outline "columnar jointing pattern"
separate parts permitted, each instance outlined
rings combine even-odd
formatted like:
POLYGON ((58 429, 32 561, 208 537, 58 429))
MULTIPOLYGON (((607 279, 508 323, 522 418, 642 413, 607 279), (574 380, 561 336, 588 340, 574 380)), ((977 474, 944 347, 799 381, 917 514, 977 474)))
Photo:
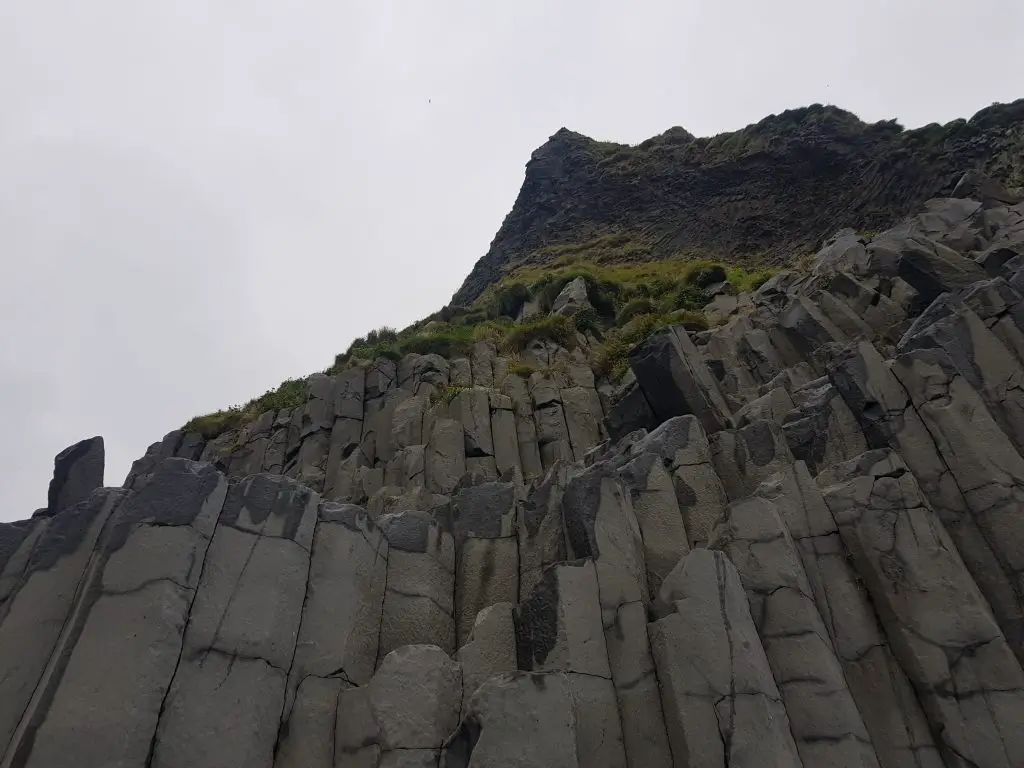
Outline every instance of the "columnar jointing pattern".
MULTIPOLYGON (((135 463, 123 489, 102 488, 103 440, 85 440, 58 455, 47 506, 30 520, 0 526, 0 768, 379 768, 399 766, 593 768, 1021 768, 1024 763, 1024 261, 1024 204, 948 198, 869 242, 846 230, 828 242, 807 274, 785 273, 732 302, 720 325, 693 336, 680 326, 660 330, 630 353, 630 373, 617 384, 597 379, 587 360, 593 339, 581 335, 573 350, 535 340, 522 355, 538 372, 521 378, 493 345, 481 341, 465 359, 416 354, 310 378, 308 401, 207 441, 195 433, 172 432, 135 463)), ((562 312, 587 302, 586 291, 571 283, 553 306, 562 312)))

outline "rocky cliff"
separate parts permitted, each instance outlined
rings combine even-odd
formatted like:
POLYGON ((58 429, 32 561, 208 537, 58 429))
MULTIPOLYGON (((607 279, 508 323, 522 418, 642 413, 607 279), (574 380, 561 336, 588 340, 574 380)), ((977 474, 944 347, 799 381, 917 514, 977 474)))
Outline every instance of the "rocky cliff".
POLYGON ((560 245, 586 244, 613 260, 668 257, 680 254, 701 258, 752 259, 780 264, 817 249, 822 239, 844 226, 877 233, 933 197, 948 196, 964 170, 979 170, 1010 186, 1024 186, 1024 100, 985 108, 970 119, 905 131, 895 121, 867 124, 838 107, 815 105, 774 115, 739 131, 700 139, 677 127, 633 147, 594 140, 562 128, 531 156, 519 196, 490 246, 454 297, 455 304, 469 304, 502 275, 520 264, 550 262, 560 245))
MULTIPOLYGON (((668 323, 629 349, 625 375, 595 374, 591 358, 599 329, 531 335, 516 349, 477 340, 466 355, 411 354, 351 364, 308 378, 298 405, 274 408, 213 432, 173 431, 136 462, 122 488, 101 488, 102 440, 84 441, 57 456, 48 506, 29 520, 0 526, 0 767, 341 768, 400 766, 594 768, 720 767, 1021 768, 1024 760, 1024 202, 984 178, 968 173, 950 198, 929 200, 917 214, 873 237, 837 231, 804 270, 780 272, 751 292, 721 290, 715 327, 700 331, 668 323)), ((582 276, 564 285, 550 307, 551 318, 587 316, 589 288, 582 276)))

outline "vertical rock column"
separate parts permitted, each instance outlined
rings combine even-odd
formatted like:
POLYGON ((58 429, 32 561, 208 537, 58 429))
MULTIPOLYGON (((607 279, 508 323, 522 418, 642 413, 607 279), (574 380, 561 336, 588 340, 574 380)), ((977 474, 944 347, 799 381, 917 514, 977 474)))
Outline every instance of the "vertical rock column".
POLYGON ((466 471, 484 481, 492 481, 498 478, 494 453, 494 442, 491 423, 490 390, 478 386, 458 393, 449 406, 449 415, 461 423, 464 431, 464 448, 466 460, 466 471))
POLYGON ((567 559, 567 554, 562 511, 562 500, 569 477, 568 465, 560 463, 553 466, 538 485, 532 489, 521 506, 518 523, 519 557, 520 568, 519 587, 520 595, 524 597, 532 591, 546 567, 567 559))
POLYGON ((945 765, 936 748, 921 706, 907 676, 893 655, 870 599, 842 543, 837 526, 805 464, 799 460, 792 467, 772 477, 758 488, 757 495, 772 502, 785 523, 802 563, 814 601, 831 639, 851 693, 870 736, 881 768, 941 768, 945 765))
POLYGON ((792 463, 793 458, 781 427, 775 422, 755 421, 740 429, 722 431, 711 435, 709 439, 713 463, 730 500, 740 499, 752 493, 763 480, 792 463))
POLYGON ((544 472, 538 443, 537 430, 533 415, 532 401, 525 380, 514 374, 508 374, 500 384, 502 391, 510 397, 515 417, 515 425, 520 461, 524 479, 538 479, 544 472))
POLYGON ((698 548, 685 557, 664 584, 659 602, 663 607, 663 616, 650 625, 651 644, 656 664, 674 765, 702 768, 797 768, 803 767, 790 731, 788 716, 751 617, 746 596, 735 570, 723 553, 698 548))
POLYGON ((355 365, 340 372, 335 378, 334 422, 332 426, 324 490, 324 497, 331 500, 348 500, 355 481, 355 463, 348 460, 353 457, 358 458, 364 410, 365 371, 355 365), (349 471, 343 472, 343 465, 349 471))
POLYGON ((994 550, 998 543, 990 540, 978 522, 948 463, 957 461, 956 456, 944 457, 940 452, 935 439, 916 410, 907 391, 872 345, 865 342, 829 351, 830 378, 860 423, 869 446, 876 449, 887 448, 897 451, 913 474, 929 504, 941 520, 971 575, 981 590, 1008 639, 1021 637, 1021 628, 1024 624, 1024 611, 1017 597, 1013 581, 1005 572, 994 550))
POLYGON ((731 422, 731 413, 703 359, 681 325, 654 332, 646 341, 631 352, 629 362, 639 385, 658 420, 662 421, 675 416, 693 414, 698 418, 706 431, 712 433, 728 427, 731 422))
POLYGON ((319 507, 319 520, 313 541, 309 580, 291 672, 282 736, 275 763, 276 768, 333 768, 334 729, 338 695, 343 688, 367 683, 372 676, 377 661, 389 545, 362 507, 325 502, 319 507))
POLYGON ((548 469, 559 460, 570 462, 574 460, 565 414, 558 388, 552 380, 539 372, 531 375, 529 384, 541 461, 544 469, 548 469))
POLYGON ((868 733, 848 688, 830 638, 814 602, 800 558, 776 507, 770 501, 756 496, 728 505, 724 520, 713 535, 708 548, 721 549, 735 566, 750 604, 750 612, 786 708, 797 749, 804 764, 872 768, 879 766, 868 733))
POLYGON ((187 627, 181 658, 162 712, 153 749, 152 768, 173 768, 178 766, 219 768, 272 766, 310 571, 310 550, 317 518, 318 494, 279 476, 257 475, 231 487, 207 557, 187 627))
POLYGON ((938 517, 927 504, 905 464, 893 453, 878 449, 836 469, 837 484, 826 489, 825 497, 856 567, 877 609, 896 656, 913 682, 948 766, 955 768, 1010 768, 1024 764, 1024 737, 1019 726, 1024 720, 1024 674, 938 517))
POLYGON ((64 508, 87 500, 92 492, 103 485, 104 469, 104 443, 102 437, 97 436, 77 443, 67 448, 54 458, 54 471, 48 492, 47 515, 52 516, 64 508))
POLYGON ((404 645, 421 644, 435 645, 451 655, 455 649, 454 596, 455 578, 455 549, 453 537, 425 513, 410 512, 382 516, 378 523, 388 542, 388 563, 378 651, 378 663, 391 651, 404 645))
MULTIPOLYGON (((943 350, 921 349, 898 356, 892 370, 904 386, 964 497, 973 519, 1014 591, 1018 607, 1024 608, 1024 462, 1007 435, 999 427, 977 391, 970 385, 943 350)), ((1024 660, 1024 623, 1003 627, 1008 640, 1020 659, 1024 660)))
POLYGON ((668 751, 654 669, 647 638, 646 606, 649 600, 643 541, 628 491, 610 464, 601 461, 570 480, 563 499, 563 511, 570 556, 592 558, 597 575, 602 622, 612 677, 621 715, 626 752, 631 762, 646 765, 659 765, 668 751))
POLYGON ((582 761, 578 745, 576 708, 568 676, 557 673, 536 673, 514 672, 492 677, 478 689, 465 708, 461 726, 445 746, 442 765, 448 768, 467 768, 471 765, 490 766, 516 766, 522 768, 580 768, 594 764, 582 761))
POLYGON ((628 764, 623 744, 624 732, 611 671, 602 623, 599 585, 594 563, 588 559, 553 565, 545 570, 540 581, 514 611, 518 665, 522 671, 563 673, 573 703, 576 747, 580 764, 597 768, 624 768, 628 764))
POLYGON ((51 519, 36 543, 23 572, 0 609, 0 744, 7 752, 4 762, 8 764, 23 742, 37 713, 46 708, 40 697, 59 679, 63 659, 73 643, 74 614, 84 590, 96 576, 90 566, 98 539, 110 516, 126 496, 126 491, 103 489, 77 505, 65 508, 51 519))
POLYGON ((455 605, 456 647, 461 647, 469 638, 481 610, 498 602, 517 603, 519 598, 519 557, 517 536, 518 508, 517 487, 512 483, 486 483, 462 489, 452 498, 452 514, 456 548, 455 605))
POLYGON ((83 617, 58 685, 45 693, 31 721, 14 763, 42 768, 102 765, 146 766, 164 699, 178 665, 186 623, 228 485, 226 479, 210 465, 199 465, 183 459, 168 459, 160 465, 138 493, 129 497, 110 519, 95 568, 97 575, 81 593, 76 611, 83 617))

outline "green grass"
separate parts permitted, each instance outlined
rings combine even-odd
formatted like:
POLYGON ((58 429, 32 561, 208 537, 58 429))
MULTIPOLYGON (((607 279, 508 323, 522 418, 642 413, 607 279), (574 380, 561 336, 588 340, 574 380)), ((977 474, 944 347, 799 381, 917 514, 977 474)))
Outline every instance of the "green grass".
POLYGON ((509 366, 508 370, 511 375, 513 375, 528 379, 537 370, 534 366, 516 359, 509 366))
POLYGON ((476 386, 467 386, 453 385, 449 384, 434 390, 431 394, 430 399, 431 405, 436 405, 442 403, 449 406, 461 393, 477 390, 484 391, 493 394, 500 394, 498 389, 492 387, 476 386))
MULTIPOLYGON (((712 261, 682 258, 651 261, 650 241, 643 234, 619 232, 581 243, 548 247, 537 252, 549 263, 542 266, 527 265, 514 270, 490 288, 470 307, 449 306, 400 331, 386 325, 354 340, 324 373, 332 375, 346 367, 382 358, 397 361, 409 353, 436 354, 448 359, 468 354, 474 342, 489 341, 513 358, 535 340, 546 339, 570 349, 577 345, 577 332, 593 334, 601 343, 593 353, 597 372, 614 377, 623 374, 629 349, 659 327, 678 322, 695 331, 708 327, 701 310, 708 300, 705 287, 726 277, 740 292, 754 290, 774 274, 776 269, 755 269, 712 261), (577 277, 584 278, 591 307, 571 317, 541 316, 519 324, 513 322, 526 302, 533 300, 547 313, 564 286, 577 277)), ((191 419, 185 427, 210 439, 255 420, 264 411, 303 406, 307 395, 305 382, 292 380, 242 405, 191 419)), ((669 132, 647 148, 651 150, 684 148, 691 139, 669 132)), ((536 369, 517 360, 509 365, 510 373, 528 378, 536 369)), ((608 145, 609 158, 623 151, 621 145, 608 145)))
POLYGON ((512 327, 505 337, 502 343, 502 349, 511 352, 521 352, 535 340, 549 340, 569 349, 573 348, 576 344, 576 328, 572 318, 557 316, 545 316, 512 327))
POLYGON ((656 313, 659 307, 654 300, 646 297, 637 297, 629 301, 619 312, 616 317, 616 325, 622 326, 635 317, 648 314, 656 313))
POLYGON ((399 360, 410 353, 425 354, 437 354, 445 358, 457 357, 468 353, 474 343, 480 341, 499 343, 504 339, 512 321, 504 317, 492 320, 482 319, 476 324, 464 323, 469 314, 453 317, 452 323, 435 320, 416 324, 393 335, 377 336, 380 340, 375 344, 367 343, 367 338, 357 339, 345 353, 336 356, 334 365, 326 372, 332 375, 354 360, 371 361, 381 357, 394 360, 399 360))
POLYGON ((469 387, 449 384, 439 388, 432 392, 430 398, 431 405, 435 405, 442 403, 449 406, 455 398, 462 392, 473 389, 469 387))
POLYGON ((304 405, 308 395, 308 386, 304 380, 288 379, 275 389, 271 390, 241 406, 236 406, 209 414, 195 417, 184 425, 183 430, 187 432, 198 432, 207 440, 212 439, 227 431, 239 428, 255 420, 265 412, 296 408, 304 405))

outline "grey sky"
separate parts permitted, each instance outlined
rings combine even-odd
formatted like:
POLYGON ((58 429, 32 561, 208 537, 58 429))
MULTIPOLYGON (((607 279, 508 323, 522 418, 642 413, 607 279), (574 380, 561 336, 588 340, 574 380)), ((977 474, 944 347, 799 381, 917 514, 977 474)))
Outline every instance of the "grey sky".
POLYGON ((773 112, 818 101, 835 103, 871 120, 897 118, 909 126, 967 116, 990 103, 1022 97, 1019 54, 1024 5, 1018 0, 763 0, 630 2, 523 0, 515 2, 388 2, 149 0, 1 0, 0 5, 0 388, 6 423, 0 441, 0 519, 24 518, 44 503, 54 453, 78 439, 100 433, 107 439, 107 484, 120 485, 133 458, 192 415, 244 401, 289 377, 323 369, 356 336, 384 323, 401 327, 444 305, 488 244, 515 199, 530 152, 562 125, 598 138, 634 143, 678 124, 701 136, 738 128, 773 112))

